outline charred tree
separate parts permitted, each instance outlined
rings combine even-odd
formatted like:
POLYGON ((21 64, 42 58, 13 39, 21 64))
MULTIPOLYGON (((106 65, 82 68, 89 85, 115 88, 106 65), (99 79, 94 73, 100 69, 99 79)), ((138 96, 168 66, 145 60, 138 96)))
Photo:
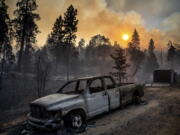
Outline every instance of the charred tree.
POLYGON ((64 41, 65 36, 64 27, 64 21, 62 17, 60 15, 56 20, 52 29, 52 31, 48 36, 47 45, 50 52, 53 56, 55 60, 56 70, 57 70, 58 65, 60 62, 64 64, 65 59, 64 54, 65 56, 65 48, 64 50, 65 46, 64 41))
POLYGON ((149 76, 152 75, 154 70, 158 68, 159 66, 157 59, 157 58, 154 51, 155 47, 153 39, 150 39, 149 44, 148 50, 146 55, 146 59, 144 65, 144 69, 145 73, 143 73, 149 76))
POLYGON ((143 60, 144 58, 144 52, 140 50, 140 38, 138 33, 136 29, 135 28, 132 38, 132 40, 129 44, 128 42, 128 47, 127 49, 129 57, 131 64, 132 77, 134 77, 140 68, 143 60))
POLYGON ((18 62, 17 64, 19 72, 21 69, 22 64, 22 60, 24 56, 25 52, 32 50, 30 49, 28 50, 27 48, 33 48, 33 44, 34 46, 36 42, 36 37, 39 32, 38 27, 36 23, 36 21, 40 20, 40 16, 36 13, 33 11, 36 11, 38 6, 36 3, 36 0, 19 0, 16 4, 17 9, 14 11, 14 15, 17 17, 13 20, 13 24, 15 31, 15 36, 17 44, 17 47, 19 47, 18 58, 18 62))
POLYGON ((67 63, 66 61, 67 69, 67 80, 69 80, 70 70, 70 56, 76 55, 76 52, 74 44, 75 44, 76 37, 77 27, 78 22, 77 15, 77 9, 74 8, 73 5, 70 5, 67 10, 64 14, 64 30, 65 36, 64 41, 66 49, 66 53, 67 63))
POLYGON ((1 71, 1 75, 2 77, 2 73, 6 70, 4 69, 7 69, 9 65, 10 67, 15 61, 15 57, 13 53, 13 49, 11 45, 13 34, 12 25, 11 21, 7 12, 8 7, 5 3, 5 0, 0 0, 0 55, 1 71))
POLYGON ((174 69, 174 65, 176 54, 176 48, 171 44, 169 47, 167 54, 167 60, 171 68, 174 69))
POLYGON ((118 72, 115 74, 114 74, 118 79, 119 83, 122 83, 122 80, 125 79, 126 73, 127 75, 126 70, 129 65, 127 63, 126 59, 125 50, 120 47, 116 49, 114 53, 115 54, 111 54, 111 58, 114 60, 114 64, 113 68, 117 70, 118 72))
POLYGON ((47 81, 47 79, 49 75, 50 71, 50 67, 49 63, 45 61, 41 55, 42 54, 38 54, 36 59, 35 70, 36 79, 37 93, 38 97, 44 96, 45 94, 45 89, 47 81))

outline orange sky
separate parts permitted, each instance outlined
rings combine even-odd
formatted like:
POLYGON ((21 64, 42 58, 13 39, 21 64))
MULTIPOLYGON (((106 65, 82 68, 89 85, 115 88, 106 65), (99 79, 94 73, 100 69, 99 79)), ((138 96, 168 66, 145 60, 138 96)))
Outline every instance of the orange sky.
MULTIPOLYGON (((180 18, 180 14, 178 12, 175 16, 174 14, 164 20, 160 25, 169 27, 168 31, 163 31, 157 28, 147 28, 146 24, 148 23, 142 16, 141 14, 134 11, 122 12, 121 11, 117 12, 108 8, 107 9, 107 4, 106 0, 51 0, 53 1, 45 0, 36 0, 39 6, 37 12, 41 15, 41 19, 38 23, 41 33, 37 36, 38 43, 37 41, 38 46, 43 46, 46 42, 47 36, 50 32, 53 26, 55 20, 59 15, 63 15, 66 9, 72 3, 74 7, 78 9, 78 18, 79 20, 77 36, 77 42, 82 38, 86 39, 86 44, 88 43, 89 39, 93 36, 97 34, 101 34, 106 36, 110 38, 112 42, 117 41, 124 47, 127 45, 127 41, 122 41, 122 34, 126 33, 131 36, 135 28, 136 28, 139 33, 141 41, 142 48, 146 48, 150 39, 150 38, 154 38, 157 48, 165 47, 169 39, 174 40, 172 41, 180 42, 179 37, 174 31, 178 32, 179 26, 177 30, 177 28, 171 27, 174 23, 180 21, 176 18, 180 18)), ((15 4, 17 0, 6 0, 10 6, 9 11, 13 19, 12 13, 15 8, 15 4)), ((122 0, 116 0, 121 2, 120 8, 122 8, 124 4, 122 0)))

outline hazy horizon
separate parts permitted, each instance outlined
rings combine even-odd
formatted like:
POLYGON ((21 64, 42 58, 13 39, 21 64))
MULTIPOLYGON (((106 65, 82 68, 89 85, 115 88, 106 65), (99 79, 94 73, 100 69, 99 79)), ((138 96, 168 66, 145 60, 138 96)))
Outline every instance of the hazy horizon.
MULTIPOLYGON (((178 0, 170 0, 172 1, 164 0, 153 0, 149 1, 139 0, 134 1, 132 0, 55 0, 51 1, 47 0, 42 0, 44 1, 37 0, 38 8, 37 13, 39 13, 41 20, 37 22, 40 32, 37 37, 37 45, 42 46, 46 43, 47 35, 50 33, 56 18, 60 15, 63 15, 69 5, 72 4, 78 9, 78 18, 79 22, 78 27, 77 37, 76 41, 78 42, 82 38, 86 39, 86 45, 91 37, 97 34, 101 34, 106 36, 111 39, 112 42, 117 41, 123 46, 125 47, 130 39, 126 41, 122 39, 122 34, 128 34, 130 37, 135 27, 139 33, 141 40, 141 47, 144 48, 148 46, 149 39, 153 38, 155 41, 156 48, 162 48, 166 47, 168 41, 171 40, 174 42, 179 43, 180 41, 180 37, 178 33, 180 30, 180 5, 178 4, 178 0)), ((12 19, 14 19, 13 12, 16 8, 16 4, 17 0, 6 0, 9 7, 8 11, 12 19)))

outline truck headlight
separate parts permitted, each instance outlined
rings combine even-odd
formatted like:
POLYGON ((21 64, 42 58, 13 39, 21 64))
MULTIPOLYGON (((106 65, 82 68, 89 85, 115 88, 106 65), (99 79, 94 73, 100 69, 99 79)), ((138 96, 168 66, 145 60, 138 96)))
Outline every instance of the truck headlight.
POLYGON ((55 119, 60 119, 62 115, 63 114, 59 111, 57 112, 56 113, 54 116, 55 119))
POLYGON ((44 125, 48 128, 52 128, 56 127, 61 126, 64 124, 63 120, 61 118, 61 111, 49 111, 50 116, 51 116, 49 120, 48 119, 44 125))
POLYGON ((50 113, 49 111, 50 117, 50 119, 54 121, 55 122, 57 122, 61 120, 62 113, 60 112, 62 111, 51 111, 50 113))

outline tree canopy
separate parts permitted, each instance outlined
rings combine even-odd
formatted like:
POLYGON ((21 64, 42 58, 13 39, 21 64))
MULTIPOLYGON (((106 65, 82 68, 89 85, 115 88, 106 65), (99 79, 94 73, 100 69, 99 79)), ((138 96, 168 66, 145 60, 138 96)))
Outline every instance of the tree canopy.
POLYGON ((36 23, 36 21, 40 20, 40 16, 36 13, 34 12, 38 9, 37 8, 36 0, 19 0, 16 4, 17 9, 14 11, 15 19, 13 20, 13 24, 15 31, 15 36, 17 44, 18 49, 19 47, 18 64, 18 68, 20 71, 21 67, 23 58, 27 58, 27 59, 23 61, 27 61, 32 57, 29 57, 33 50, 33 47, 36 43, 36 37, 39 32, 38 26, 36 23), (28 56, 24 56, 27 54, 28 56))

